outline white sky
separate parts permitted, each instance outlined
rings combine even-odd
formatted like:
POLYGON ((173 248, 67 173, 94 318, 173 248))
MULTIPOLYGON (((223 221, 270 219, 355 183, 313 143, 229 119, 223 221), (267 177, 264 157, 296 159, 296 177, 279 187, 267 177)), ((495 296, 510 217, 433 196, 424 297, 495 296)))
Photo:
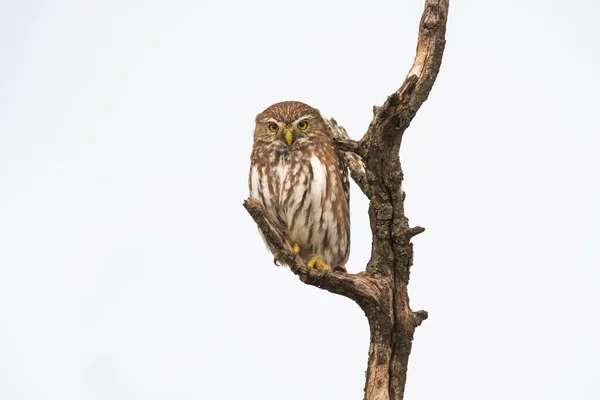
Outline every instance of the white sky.
MULTIPOLYGON (((350 301, 302 284, 288 271, 274 266, 241 202, 245 199, 254 116, 275 101, 301 100, 336 118, 357 139, 370 123, 371 109, 400 85, 412 62, 423 0, 331 1, 68 1, 0 1, 0 400, 172 399, 362 399, 369 331, 362 311, 350 301)), ((599 157, 600 30, 597 20, 600 7, 594 0, 497 1, 452 0, 446 54, 436 87, 405 135, 403 146, 407 213, 412 222, 428 229, 415 240, 415 261, 410 289, 413 308, 429 310, 430 318, 417 331, 409 368, 408 399, 600 399, 600 338, 599 157)), ((364 268, 371 249, 365 199, 354 186, 352 202, 353 246, 348 269, 354 273, 364 268)))

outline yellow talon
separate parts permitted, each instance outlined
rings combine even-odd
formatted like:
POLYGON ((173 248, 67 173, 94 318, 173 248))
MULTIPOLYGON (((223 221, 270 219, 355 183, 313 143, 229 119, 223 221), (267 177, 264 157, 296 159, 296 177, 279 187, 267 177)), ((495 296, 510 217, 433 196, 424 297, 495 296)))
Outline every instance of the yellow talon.
POLYGON ((319 256, 312 256, 307 263, 308 268, 313 268, 320 272, 327 270, 331 269, 330 268, 319 256))
POLYGON ((299 244, 294 244, 293 247, 293 251, 294 255, 295 255, 299 254, 300 250, 300 249, 298 245, 299 244))

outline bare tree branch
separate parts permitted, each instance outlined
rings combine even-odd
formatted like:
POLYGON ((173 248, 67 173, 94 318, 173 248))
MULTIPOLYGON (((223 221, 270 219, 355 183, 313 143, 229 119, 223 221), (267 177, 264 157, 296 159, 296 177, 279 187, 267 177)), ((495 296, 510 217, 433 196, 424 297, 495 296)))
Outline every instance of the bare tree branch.
POLYGON ((365 165, 361 155, 363 152, 358 142, 353 141, 348 135, 345 129, 337 123, 335 119, 332 118, 328 120, 326 118, 325 121, 329 126, 333 134, 334 141, 345 165, 349 170, 352 178, 367 197, 370 198, 370 190, 366 175, 365 165))
POLYGON ((369 140, 369 135, 388 133, 401 135, 409 125, 419 108, 428 97, 440 68, 446 41, 445 35, 449 4, 449 0, 427 0, 420 24, 416 54, 414 62, 403 84, 396 92, 389 96, 385 103, 380 107, 374 107, 374 117, 365 136, 361 141, 369 140))
POLYGON ((284 236, 267 217, 261 204, 255 199, 245 200, 244 205, 262 232, 270 247, 278 251, 279 259, 306 283, 352 299, 364 310, 369 322, 371 336, 365 393, 365 400, 403 400, 408 362, 415 330, 428 316, 426 311, 411 311, 407 287, 413 260, 413 247, 411 239, 425 230, 419 226, 410 227, 404 212, 405 194, 402 189, 403 174, 399 157, 400 145, 404 132, 431 91, 439 70, 445 45, 445 35, 449 4, 449 0, 425 0, 425 9, 421 19, 415 60, 401 87, 386 99, 382 106, 373 108, 374 118, 361 141, 354 141, 334 119, 327 121, 332 129, 336 146, 356 183, 370 200, 369 215, 373 239, 371 258, 365 271, 355 274, 332 272, 318 273, 307 267, 304 261, 296 255, 284 236))
POLYGON ((250 214, 263 234, 268 244, 273 248, 278 249, 279 259, 282 263, 290 267, 291 271, 299 277, 302 282, 352 299, 362 307, 367 309, 376 304, 379 296, 377 278, 371 276, 364 272, 356 274, 349 274, 344 272, 332 271, 317 272, 313 269, 307 267, 304 260, 294 253, 292 247, 278 230, 266 214, 262 205, 257 199, 249 198, 244 202, 244 206, 250 214))
POLYGON ((413 65, 401 87, 389 97, 381 107, 374 108, 374 117, 365 135, 359 142, 366 151, 363 156, 367 179, 371 193, 369 211, 373 239, 371 259, 367 267, 367 272, 380 274, 390 278, 392 295, 389 302, 381 302, 379 315, 368 315, 371 332, 371 341, 365 390, 365 400, 400 400, 404 398, 408 362, 415 330, 427 316, 426 311, 413 312, 410 307, 407 288, 413 259, 413 247, 410 239, 425 230, 421 227, 410 227, 404 212, 405 194, 402 189, 403 174, 399 157, 401 141, 404 132, 429 94, 439 70, 445 45, 445 35, 449 0, 426 0, 420 25, 416 56, 413 65))

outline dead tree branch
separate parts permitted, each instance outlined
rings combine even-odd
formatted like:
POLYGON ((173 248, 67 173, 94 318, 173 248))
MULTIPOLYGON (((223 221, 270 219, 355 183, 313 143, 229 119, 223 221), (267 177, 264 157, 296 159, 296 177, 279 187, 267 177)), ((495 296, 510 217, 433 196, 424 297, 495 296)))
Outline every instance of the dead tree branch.
POLYGON ((334 141, 343 160, 346 166, 349 170, 352 178, 367 197, 370 198, 371 194, 368 181, 367 182, 365 165, 362 156, 364 154, 359 143, 351 140, 346 131, 343 127, 338 125, 336 120, 332 118, 328 120, 324 119, 332 130, 334 141))
POLYGON ((400 163, 399 154, 403 134, 432 89, 442 61, 449 4, 449 0, 426 0, 420 26, 415 60, 401 87, 386 99, 382 107, 374 107, 374 117, 364 137, 358 141, 351 140, 345 130, 332 119, 328 121, 333 132, 336 145, 354 180, 370 200, 369 215, 373 239, 371 258, 365 271, 357 274, 348 274, 340 272, 314 272, 295 254, 284 236, 266 216, 260 202, 248 198, 244 204, 271 247, 279 250, 281 259, 303 282, 352 299, 364 310, 369 322, 371 335, 365 394, 365 400, 400 400, 404 398, 408 362, 415 330, 427 317, 426 311, 411 311, 407 289, 413 258, 412 238, 425 230, 421 226, 410 227, 404 212, 405 194, 402 189, 403 174, 400 163))
POLYGON ((356 302, 363 308, 369 308, 377 304, 377 300, 380 296, 378 286, 377 278, 372 276, 365 272, 354 274, 335 271, 318 272, 306 266, 306 262, 294 253, 291 246, 267 216, 261 203, 257 199, 249 198, 244 202, 244 206, 250 214, 263 234, 270 247, 279 249, 279 260, 284 264, 290 267, 291 271, 299 277, 302 282, 350 298, 356 302))

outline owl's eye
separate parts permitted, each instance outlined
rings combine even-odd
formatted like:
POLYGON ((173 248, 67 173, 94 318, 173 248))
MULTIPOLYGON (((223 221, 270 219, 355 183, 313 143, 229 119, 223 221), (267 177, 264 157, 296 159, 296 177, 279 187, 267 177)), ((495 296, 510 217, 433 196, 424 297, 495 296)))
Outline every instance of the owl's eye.
POLYGON ((274 133, 275 132, 278 130, 278 125, 274 123, 270 123, 268 126, 269 130, 274 133))
POLYGON ((307 128, 308 124, 306 121, 302 121, 297 124, 297 125, 299 129, 304 130, 307 128))

